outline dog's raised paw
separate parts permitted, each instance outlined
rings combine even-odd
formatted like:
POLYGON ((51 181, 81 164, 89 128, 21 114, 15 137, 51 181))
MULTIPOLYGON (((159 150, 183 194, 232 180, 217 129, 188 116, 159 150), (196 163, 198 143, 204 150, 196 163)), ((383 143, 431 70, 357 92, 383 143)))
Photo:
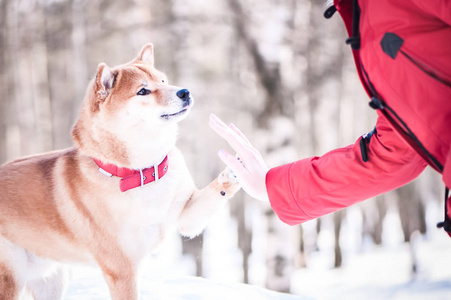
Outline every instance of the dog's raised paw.
POLYGON ((237 179, 237 178, 231 169, 227 167, 225 170, 220 173, 217 179, 218 182, 221 188, 220 194, 223 196, 231 196, 235 194, 240 188, 240 185, 237 179))
POLYGON ((231 169, 227 167, 227 168, 220 173, 218 177, 218 183, 222 185, 227 184, 232 184, 238 181, 236 176, 231 169))

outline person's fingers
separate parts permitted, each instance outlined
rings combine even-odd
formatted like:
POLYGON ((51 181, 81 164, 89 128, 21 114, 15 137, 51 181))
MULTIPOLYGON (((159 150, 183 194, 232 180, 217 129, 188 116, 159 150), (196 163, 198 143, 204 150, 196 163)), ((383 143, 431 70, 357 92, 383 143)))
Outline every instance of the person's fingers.
POLYGON ((211 113, 209 119, 210 123, 219 127, 227 127, 225 123, 218 117, 215 114, 211 113))
POLYGON ((246 154, 250 145, 246 139, 243 139, 242 135, 241 135, 228 126, 217 117, 211 113, 209 123, 211 128, 228 142, 231 147, 237 152, 240 157, 247 156, 246 154))
POLYGON ((252 145, 239 128, 232 124, 228 126, 221 120, 213 114, 210 115, 209 123, 210 127, 220 136, 225 139, 236 152, 237 156, 231 154, 224 150, 219 150, 218 155, 220 158, 233 172, 242 186, 243 190, 253 197, 261 200, 268 201, 268 197, 266 189, 265 179, 268 169, 259 151, 255 148, 252 145))
POLYGON ((237 157, 232 155, 226 151, 224 150, 219 150, 218 153, 219 158, 233 171, 236 176, 237 176, 238 180, 244 176, 245 176, 246 171, 244 166, 242 162, 237 157))
POLYGON ((211 114, 210 117, 209 123, 210 125, 219 135, 227 140, 233 138, 238 139, 238 135, 228 126, 221 120, 213 114, 211 114))
POLYGON ((242 138, 242 139, 246 144, 246 152, 242 154, 242 158, 247 161, 250 160, 255 160, 259 162, 259 163, 263 162, 263 160, 260 153, 250 142, 240 129, 233 124, 230 124, 230 128, 242 138))
POLYGON ((250 147, 252 145, 247 138, 238 127, 237 128, 234 124, 230 124, 230 128, 238 134, 250 147))

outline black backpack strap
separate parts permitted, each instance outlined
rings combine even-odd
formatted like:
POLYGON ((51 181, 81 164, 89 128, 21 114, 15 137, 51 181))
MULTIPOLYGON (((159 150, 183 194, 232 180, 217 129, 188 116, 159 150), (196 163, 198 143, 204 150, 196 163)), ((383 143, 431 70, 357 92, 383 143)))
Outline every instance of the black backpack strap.
POLYGON ((363 162, 367 162, 369 160, 368 153, 367 144, 369 144, 370 140, 373 135, 377 133, 376 127, 373 127, 375 128, 371 131, 363 135, 360 140, 360 147, 362 159, 363 162))
POLYGON ((449 192, 449 188, 445 188, 445 212, 444 221, 438 223, 437 226, 439 228, 443 228, 446 232, 450 233, 451 231, 451 221, 448 215, 448 201, 450 201, 449 192))
POLYGON ((352 50, 359 50, 360 48, 360 33, 359 29, 360 17, 360 8, 358 4, 358 0, 354 0, 353 3, 353 10, 352 31, 352 36, 350 37, 346 40, 346 44, 351 45, 352 50))
POLYGON ((323 15, 326 19, 330 19, 335 13, 337 10, 337 8, 333 5, 331 5, 331 6, 327 8, 323 15))

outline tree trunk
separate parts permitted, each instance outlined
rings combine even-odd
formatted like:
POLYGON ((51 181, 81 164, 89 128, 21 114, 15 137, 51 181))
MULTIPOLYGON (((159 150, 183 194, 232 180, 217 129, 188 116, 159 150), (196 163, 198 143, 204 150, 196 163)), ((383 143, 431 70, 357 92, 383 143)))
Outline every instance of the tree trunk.
POLYGON ((182 237, 182 251, 184 255, 190 255, 194 259, 196 267, 196 276, 202 276, 203 274, 203 258, 202 260, 203 249, 202 244, 203 246, 203 234, 202 234, 198 236, 197 236, 192 239, 183 239, 182 237))
POLYGON ((421 201, 421 197, 416 188, 415 182, 413 182, 396 190, 396 194, 398 195, 398 202, 399 214, 401 222, 405 242, 409 242, 411 236, 413 232, 417 230, 423 234, 426 232, 425 209, 423 202, 421 201))
POLYGON ((307 262, 305 247, 304 234, 304 230, 302 225, 300 225, 299 227, 298 225, 299 231, 299 247, 295 264, 297 268, 305 268, 307 265, 306 260, 307 262))
MULTIPOLYGON (((294 112, 291 93, 283 86, 280 70, 280 62, 274 62, 268 63, 260 51, 258 41, 250 32, 250 21, 245 13, 243 6, 246 4, 237 0, 228 0, 229 6, 233 14, 235 25, 235 30, 240 42, 244 47, 251 61, 254 68, 254 73, 258 81, 258 85, 264 92, 264 100, 260 110, 256 112, 256 124, 259 130, 265 131, 269 134, 271 120, 279 116, 294 118, 294 112)), ((292 251, 284 244, 288 242, 287 227, 281 226, 279 218, 271 211, 266 214, 268 226, 267 230, 268 234, 268 245, 272 245, 267 248, 267 275, 266 286, 271 289, 284 292, 288 292, 290 288, 289 280, 291 275, 293 263, 292 251)), ((244 269, 246 269, 247 258, 250 253, 251 240, 250 239, 242 246, 244 261, 244 269)), ((279 147, 283 147, 287 145, 277 145, 275 149, 272 144, 259 145, 265 155, 275 151, 279 147)), ((243 231, 244 237, 251 238, 249 232, 243 231)))
POLYGON ((385 195, 379 195, 374 199, 377 209, 377 217, 373 230, 373 235, 372 233, 373 240, 376 245, 380 245, 382 244, 383 222, 387 212, 386 202, 385 195))
POLYGON ((5 55, 6 67, 4 71, 6 76, 5 81, 7 91, 6 96, 8 96, 1 101, 6 101, 7 113, 7 124, 6 146, 7 144, 6 159, 8 160, 19 157, 22 153, 20 122, 19 121, 19 113, 17 101, 18 96, 16 87, 18 82, 21 82, 18 72, 18 66, 13 65, 19 63, 19 55, 20 47, 19 36, 18 13, 15 6, 17 4, 13 1, 5 1, 5 20, 7 32, 5 32, 7 49, 4 54, 5 55))
POLYGON ((242 255, 243 283, 249 283, 249 258, 252 252, 252 239, 253 237, 252 232, 252 228, 249 227, 250 222, 246 218, 246 206, 247 196, 240 198, 236 197, 233 201, 232 210, 232 215, 237 219, 238 225, 238 247, 241 251, 242 255))
POLYGON ((333 216, 334 224, 334 244, 335 242, 334 251, 334 268, 338 268, 342 266, 342 254, 340 244, 340 231, 344 213, 343 209, 339 211, 335 212, 333 216))
POLYGON ((70 116, 71 123, 78 117, 80 104, 83 100, 88 82, 87 58, 86 31, 86 22, 85 18, 87 1, 81 0, 71 0, 72 23, 71 44, 71 61, 72 65, 70 69, 72 70, 73 74, 71 79, 72 81, 74 93, 70 110, 73 112, 70 116))
POLYGON ((7 134, 8 124, 7 119, 9 107, 7 99, 9 98, 7 77, 7 67, 6 52, 8 51, 7 46, 7 24, 6 20, 7 16, 7 10, 8 0, 0 1, 0 69, 0 94, 3 96, 0 99, 0 165, 6 161, 7 157, 7 134))
POLYGON ((33 38, 33 44, 30 55, 32 69, 33 91, 32 99, 33 99, 35 112, 34 116, 36 127, 35 129, 38 140, 37 141, 40 146, 35 152, 44 152, 53 150, 53 133, 52 114, 50 98, 50 86, 49 82, 47 57, 46 23, 45 8, 38 4, 37 7, 33 12, 38 21, 35 26, 40 31, 33 38))
POLYGON ((290 292, 290 280, 293 269, 294 263, 289 245, 289 233, 272 210, 267 210, 267 217, 268 224, 267 235, 267 274, 266 287, 272 290, 283 292, 290 292))

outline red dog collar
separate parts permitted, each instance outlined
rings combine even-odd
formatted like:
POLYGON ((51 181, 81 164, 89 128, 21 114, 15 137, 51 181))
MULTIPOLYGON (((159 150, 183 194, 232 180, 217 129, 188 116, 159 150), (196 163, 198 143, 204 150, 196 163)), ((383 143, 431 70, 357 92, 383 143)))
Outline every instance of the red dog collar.
POLYGON ((131 169, 118 167, 118 166, 111 164, 104 163, 94 158, 95 163, 99 166, 99 171, 103 174, 109 177, 114 176, 121 177, 120 184, 120 189, 122 193, 126 191, 152 182, 157 181, 161 178, 167 173, 168 169, 168 157, 166 156, 162 162, 157 166, 156 165, 152 167, 138 170, 131 169))

